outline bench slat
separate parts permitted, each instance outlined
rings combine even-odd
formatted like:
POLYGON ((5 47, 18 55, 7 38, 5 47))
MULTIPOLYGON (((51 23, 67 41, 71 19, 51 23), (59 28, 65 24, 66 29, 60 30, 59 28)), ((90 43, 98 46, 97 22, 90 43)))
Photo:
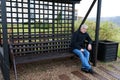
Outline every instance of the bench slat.
POLYGON ((17 56, 15 57, 16 63, 17 64, 28 63, 38 61, 46 60, 57 59, 62 58, 71 57, 75 55, 72 53, 53 53, 51 54, 47 54, 35 55, 31 54, 33 55, 21 56, 17 56))
MULTIPOLYGON (((25 49, 36 48, 40 48, 49 47, 47 48, 51 47, 56 47, 57 50, 57 47, 62 46, 71 46, 67 44, 68 43, 57 45, 59 44, 53 45, 52 44, 50 45, 47 43, 42 45, 41 44, 37 44, 29 45, 31 44, 25 45, 15 45, 12 47, 10 48, 18 50, 16 49, 25 49)), ((56 48, 54 48, 54 49, 55 49, 56 48)))
POLYGON ((56 41, 47 41, 35 42, 30 41, 32 42, 18 42, 20 43, 16 42, 12 42, 9 44, 14 46, 15 45, 27 45, 30 44, 28 45, 40 44, 44 44, 48 43, 46 44, 51 43, 55 43, 53 44, 60 43, 67 43, 71 41, 69 40, 61 40, 63 41, 59 40, 54 40, 56 41))

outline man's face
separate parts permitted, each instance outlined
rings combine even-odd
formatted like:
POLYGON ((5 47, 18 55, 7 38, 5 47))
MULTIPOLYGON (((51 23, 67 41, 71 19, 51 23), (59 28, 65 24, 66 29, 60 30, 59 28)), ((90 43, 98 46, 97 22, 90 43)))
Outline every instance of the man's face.
POLYGON ((81 29, 80 27, 80 31, 83 33, 86 33, 87 29, 88 28, 83 27, 81 29))

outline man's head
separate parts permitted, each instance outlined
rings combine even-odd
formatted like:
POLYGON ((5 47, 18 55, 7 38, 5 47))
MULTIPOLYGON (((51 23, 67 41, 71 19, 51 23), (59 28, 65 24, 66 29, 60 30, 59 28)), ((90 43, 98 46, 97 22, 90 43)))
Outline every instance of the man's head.
POLYGON ((86 33, 86 32, 88 28, 88 26, 84 24, 83 24, 80 29, 80 30, 82 33, 86 33))

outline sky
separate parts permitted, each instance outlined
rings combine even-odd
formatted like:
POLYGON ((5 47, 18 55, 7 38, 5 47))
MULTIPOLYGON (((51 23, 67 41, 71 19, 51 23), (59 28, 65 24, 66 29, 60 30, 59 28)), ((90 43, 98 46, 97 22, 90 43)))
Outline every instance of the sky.
MULTIPOLYGON (((109 17, 120 16, 120 9, 119 11, 120 5, 120 0, 102 0, 101 11, 101 17, 109 17)), ((76 4, 75 7, 77 10, 78 8, 78 16, 84 17, 88 10, 93 1, 94 0, 81 0, 80 4, 76 4)), ((96 17, 97 11, 97 1, 95 5, 94 6, 94 7, 90 13, 88 17, 96 17)))

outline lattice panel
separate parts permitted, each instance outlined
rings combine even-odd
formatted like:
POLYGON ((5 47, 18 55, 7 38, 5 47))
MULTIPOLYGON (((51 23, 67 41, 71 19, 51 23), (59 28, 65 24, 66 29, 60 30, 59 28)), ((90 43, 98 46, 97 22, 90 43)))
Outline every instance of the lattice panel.
POLYGON ((6 12, 7 18, 7 23, 8 31, 8 35, 12 42, 17 43, 24 44, 22 43, 27 43, 31 44, 34 43, 34 44, 28 47, 27 46, 24 48, 33 48, 28 50, 33 50, 41 53, 58 52, 65 52, 69 50, 70 46, 71 37, 72 31, 73 25, 72 27, 73 19, 73 4, 71 3, 62 3, 48 1, 36 0, 9 0, 6 2, 6 6, 7 14, 6 12), (33 47, 34 46, 36 47, 33 47))

